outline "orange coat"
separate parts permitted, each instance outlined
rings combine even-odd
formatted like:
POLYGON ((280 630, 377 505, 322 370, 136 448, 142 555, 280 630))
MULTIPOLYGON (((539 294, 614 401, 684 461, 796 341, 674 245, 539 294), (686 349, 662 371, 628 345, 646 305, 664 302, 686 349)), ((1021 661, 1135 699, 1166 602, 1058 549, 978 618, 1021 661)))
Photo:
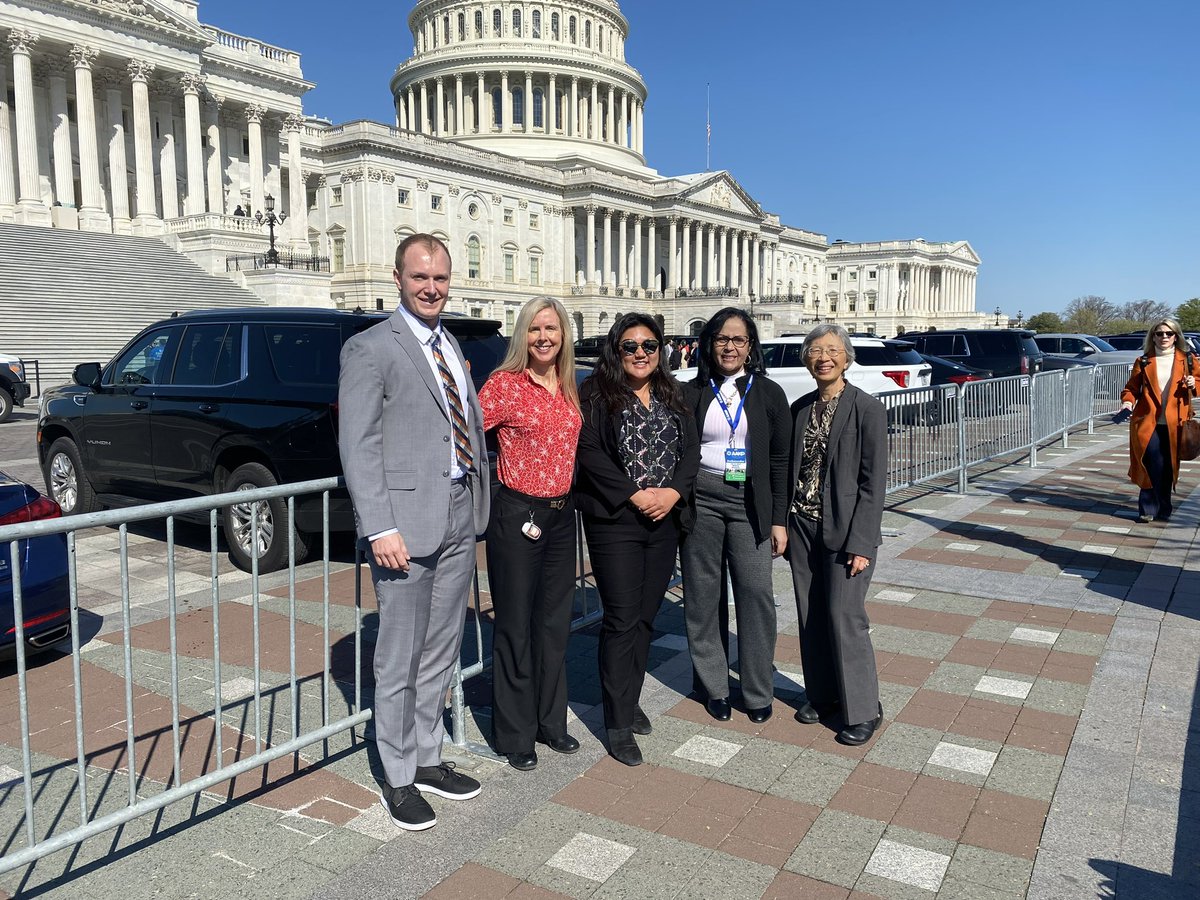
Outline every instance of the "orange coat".
MULTIPOLYGON (((1149 490, 1152 484, 1143 462, 1143 457, 1158 420, 1160 408, 1165 404, 1165 418, 1170 439, 1170 457, 1173 469, 1172 487, 1177 482, 1179 470, 1178 445, 1181 420, 1195 416, 1190 401, 1192 393, 1183 383, 1186 365, 1185 352, 1175 350, 1172 373, 1165 389, 1163 398, 1159 398, 1158 379, 1158 359, 1152 355, 1147 363, 1145 356, 1135 362, 1132 373, 1121 395, 1121 401, 1134 403, 1130 423, 1130 465, 1128 474, 1131 481, 1141 487, 1149 490)), ((1196 379, 1197 388, 1200 388, 1200 362, 1193 356, 1191 373, 1196 379)))

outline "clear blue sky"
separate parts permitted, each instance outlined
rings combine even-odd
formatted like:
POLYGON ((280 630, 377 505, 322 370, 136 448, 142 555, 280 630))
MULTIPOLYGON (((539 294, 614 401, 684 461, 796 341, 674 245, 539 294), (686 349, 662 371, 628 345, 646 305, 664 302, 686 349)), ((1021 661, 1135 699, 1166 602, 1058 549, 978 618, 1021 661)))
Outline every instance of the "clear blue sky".
MULTIPOLYGON (((705 168, 705 87, 711 83, 712 168, 729 170, 757 200, 786 223, 852 241, 898 239, 969 240, 981 257, 977 308, 1015 313, 1060 310, 1075 296, 1098 293, 1116 304, 1147 297, 1176 305, 1200 293, 1200 78, 1195 40, 1200 31, 1200 3, 1193 0, 992 0, 955 4, 773 0, 624 0, 621 6, 631 25, 626 57, 648 83, 646 154, 650 165, 666 176, 701 171, 705 168)), ((319 86, 305 98, 306 111, 338 121, 394 118, 387 81, 413 47, 406 21, 413 2, 355 2, 200 0, 201 21, 300 51, 305 76, 319 86)))

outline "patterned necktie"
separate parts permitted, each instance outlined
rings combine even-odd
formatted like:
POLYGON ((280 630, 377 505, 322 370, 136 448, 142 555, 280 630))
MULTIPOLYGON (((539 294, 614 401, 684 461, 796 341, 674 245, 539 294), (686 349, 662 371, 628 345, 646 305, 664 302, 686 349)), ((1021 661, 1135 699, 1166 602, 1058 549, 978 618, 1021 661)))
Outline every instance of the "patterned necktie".
POLYGON ((450 419, 453 433, 455 454, 458 465, 466 472, 472 467, 472 453, 463 404, 455 380, 442 352, 440 335, 435 334, 430 343, 437 369, 442 381, 448 401, 450 419))

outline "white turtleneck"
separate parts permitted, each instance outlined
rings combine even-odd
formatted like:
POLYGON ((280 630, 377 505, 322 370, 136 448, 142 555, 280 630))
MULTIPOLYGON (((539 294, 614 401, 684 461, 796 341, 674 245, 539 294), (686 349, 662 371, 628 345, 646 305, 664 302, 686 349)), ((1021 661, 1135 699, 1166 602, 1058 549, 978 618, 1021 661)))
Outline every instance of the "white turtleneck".
MULTIPOLYGON (((730 445, 730 428, 720 405, 714 397, 707 410, 701 434, 701 469, 723 476, 725 471, 725 451, 730 445)), ((743 369, 719 381, 720 376, 714 373, 713 377, 732 417, 736 415, 740 397, 735 382, 745 374, 743 369)), ((747 413, 744 408, 731 446, 737 448, 748 448, 747 413)), ((711 386, 705 385, 704 390, 711 391, 711 386)))
POLYGON ((1164 350, 1156 348, 1156 369, 1159 397, 1162 397, 1170 380, 1173 368, 1175 352, 1174 347, 1164 350))

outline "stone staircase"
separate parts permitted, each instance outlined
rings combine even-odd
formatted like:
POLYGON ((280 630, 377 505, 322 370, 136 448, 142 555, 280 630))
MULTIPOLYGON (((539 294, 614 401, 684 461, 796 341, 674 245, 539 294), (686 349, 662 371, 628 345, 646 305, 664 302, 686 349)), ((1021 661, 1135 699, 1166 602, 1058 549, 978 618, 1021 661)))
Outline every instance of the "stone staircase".
POLYGON ((17 355, 26 361, 31 385, 34 377, 30 360, 38 360, 42 390, 69 381, 74 366, 82 362, 106 362, 142 328, 173 313, 205 308, 263 306, 261 298, 223 277, 211 275, 158 239, 5 224, 0 224, 0 351, 17 355))

